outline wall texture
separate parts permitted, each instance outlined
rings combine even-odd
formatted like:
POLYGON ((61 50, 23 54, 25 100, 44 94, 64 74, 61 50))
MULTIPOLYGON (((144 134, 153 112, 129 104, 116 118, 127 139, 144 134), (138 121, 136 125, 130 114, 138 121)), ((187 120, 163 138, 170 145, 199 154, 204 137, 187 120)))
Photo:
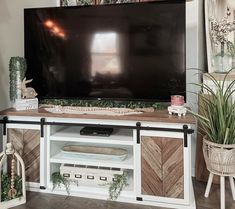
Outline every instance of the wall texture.
MULTIPOLYGON (((10 57, 15 56, 24 56, 24 37, 23 14, 23 8, 42 7, 46 7, 55 6, 58 4, 58 0, 1 0, 0 3, 0 110, 11 106, 9 99, 8 93, 9 85, 9 80, 8 65, 10 57)), ((204 69, 204 51, 203 44, 204 46, 203 21, 203 0, 187 0, 186 9, 186 18, 187 34, 186 41, 187 49, 186 47, 187 55, 186 60, 187 68, 197 68, 204 69)), ((194 82, 199 82, 199 77, 195 74, 196 72, 188 69, 187 74, 187 83, 194 82)), ((187 97, 188 105, 192 107, 195 110, 197 110, 197 98, 192 94, 188 93, 187 97)), ((191 85, 187 85, 187 91, 196 91, 195 87, 191 85)), ((193 167, 194 169, 195 149, 193 149, 192 156, 193 167)), ((195 139, 193 142, 193 147, 195 147, 195 139)))

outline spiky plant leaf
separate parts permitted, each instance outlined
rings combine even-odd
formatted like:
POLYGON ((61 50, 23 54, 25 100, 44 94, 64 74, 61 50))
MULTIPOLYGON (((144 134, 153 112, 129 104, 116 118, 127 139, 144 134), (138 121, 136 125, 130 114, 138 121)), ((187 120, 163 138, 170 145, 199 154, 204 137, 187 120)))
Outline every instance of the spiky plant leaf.
POLYGON ((199 114, 190 110, 189 111, 197 118, 203 132, 207 135, 209 140, 216 143, 223 144, 235 144, 235 102, 233 98, 235 91, 235 81, 230 82, 230 84, 226 86, 226 83, 228 75, 231 71, 229 71, 225 76, 222 82, 216 80, 214 76, 210 75, 207 75, 208 79, 210 79, 216 87, 216 91, 209 86, 205 84, 200 85, 196 84, 197 86, 201 86, 202 91, 208 94, 200 94, 201 102, 202 103, 199 107, 201 108, 201 114, 199 114))

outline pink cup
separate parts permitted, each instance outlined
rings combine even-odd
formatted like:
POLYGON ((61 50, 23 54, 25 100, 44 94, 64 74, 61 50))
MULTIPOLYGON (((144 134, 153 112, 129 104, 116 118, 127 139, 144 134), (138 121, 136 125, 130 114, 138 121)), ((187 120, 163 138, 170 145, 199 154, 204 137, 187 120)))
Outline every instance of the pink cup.
POLYGON ((184 96, 180 95, 172 95, 171 98, 171 105, 176 106, 183 106, 185 102, 184 100, 184 96))

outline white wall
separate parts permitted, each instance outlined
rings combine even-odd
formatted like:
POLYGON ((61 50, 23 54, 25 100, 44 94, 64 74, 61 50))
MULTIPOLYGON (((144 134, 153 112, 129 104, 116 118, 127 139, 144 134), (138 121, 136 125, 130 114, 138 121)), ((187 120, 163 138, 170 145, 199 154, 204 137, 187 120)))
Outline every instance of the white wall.
MULTIPOLYGON (((40 7, 46 7, 55 6, 58 4, 58 0, 0 0, 0 110, 6 108, 10 106, 9 96, 8 92, 9 86, 9 79, 8 66, 10 57, 15 56, 24 56, 24 37, 23 14, 23 8, 40 7)), ((186 16, 187 20, 186 25, 187 26, 186 49, 187 54, 186 61, 187 68, 198 68, 203 69, 204 65, 204 50, 203 45, 204 41, 203 26, 203 0, 188 0, 186 6, 186 16)), ((197 110, 197 99, 192 93, 187 95, 188 104, 195 110, 197 110)), ((187 83, 198 82, 199 80, 198 76, 194 73, 196 72, 188 70, 187 75, 187 83)), ((193 154, 192 152, 193 160, 193 167, 194 169, 195 153, 195 138, 193 141, 193 154)), ((187 91, 195 91, 195 87, 191 85, 187 85, 187 91)))
POLYGON ((9 84, 9 79, 8 66, 10 57, 15 56, 24 56, 24 49, 23 51, 24 44, 24 39, 23 10, 24 8, 39 7, 48 7, 56 5, 57 0, 0 0, 0 110, 9 107, 10 103, 8 94, 9 84))
MULTIPOLYGON (((204 30, 204 17, 203 12, 204 14, 203 8, 204 0, 188 0, 186 5, 186 56, 187 78, 187 105, 191 107, 196 112, 198 107, 197 104, 197 96, 189 92, 197 92, 196 86, 190 83, 197 83, 201 82, 201 78, 196 70, 190 69, 193 68, 204 70, 205 68, 205 47, 204 41, 205 43, 204 30)), ((196 141, 196 134, 194 134, 192 141, 192 174, 195 175, 195 163, 196 141)))

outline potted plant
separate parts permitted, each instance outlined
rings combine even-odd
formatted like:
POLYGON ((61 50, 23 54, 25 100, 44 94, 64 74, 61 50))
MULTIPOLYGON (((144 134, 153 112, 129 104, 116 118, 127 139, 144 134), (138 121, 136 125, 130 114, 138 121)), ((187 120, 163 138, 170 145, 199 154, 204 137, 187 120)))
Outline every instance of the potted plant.
POLYGON ((224 77, 223 81, 219 81, 214 77, 210 74, 206 74, 206 75, 216 88, 210 86, 204 83, 202 84, 195 84, 200 86, 202 91, 200 95, 201 105, 202 115, 188 110, 197 118, 202 130, 198 130, 206 134, 203 139, 203 152, 207 168, 211 173, 219 175, 230 175, 235 174, 235 97, 233 97, 235 93, 235 81, 228 82, 228 76, 231 71, 231 69, 224 77))

